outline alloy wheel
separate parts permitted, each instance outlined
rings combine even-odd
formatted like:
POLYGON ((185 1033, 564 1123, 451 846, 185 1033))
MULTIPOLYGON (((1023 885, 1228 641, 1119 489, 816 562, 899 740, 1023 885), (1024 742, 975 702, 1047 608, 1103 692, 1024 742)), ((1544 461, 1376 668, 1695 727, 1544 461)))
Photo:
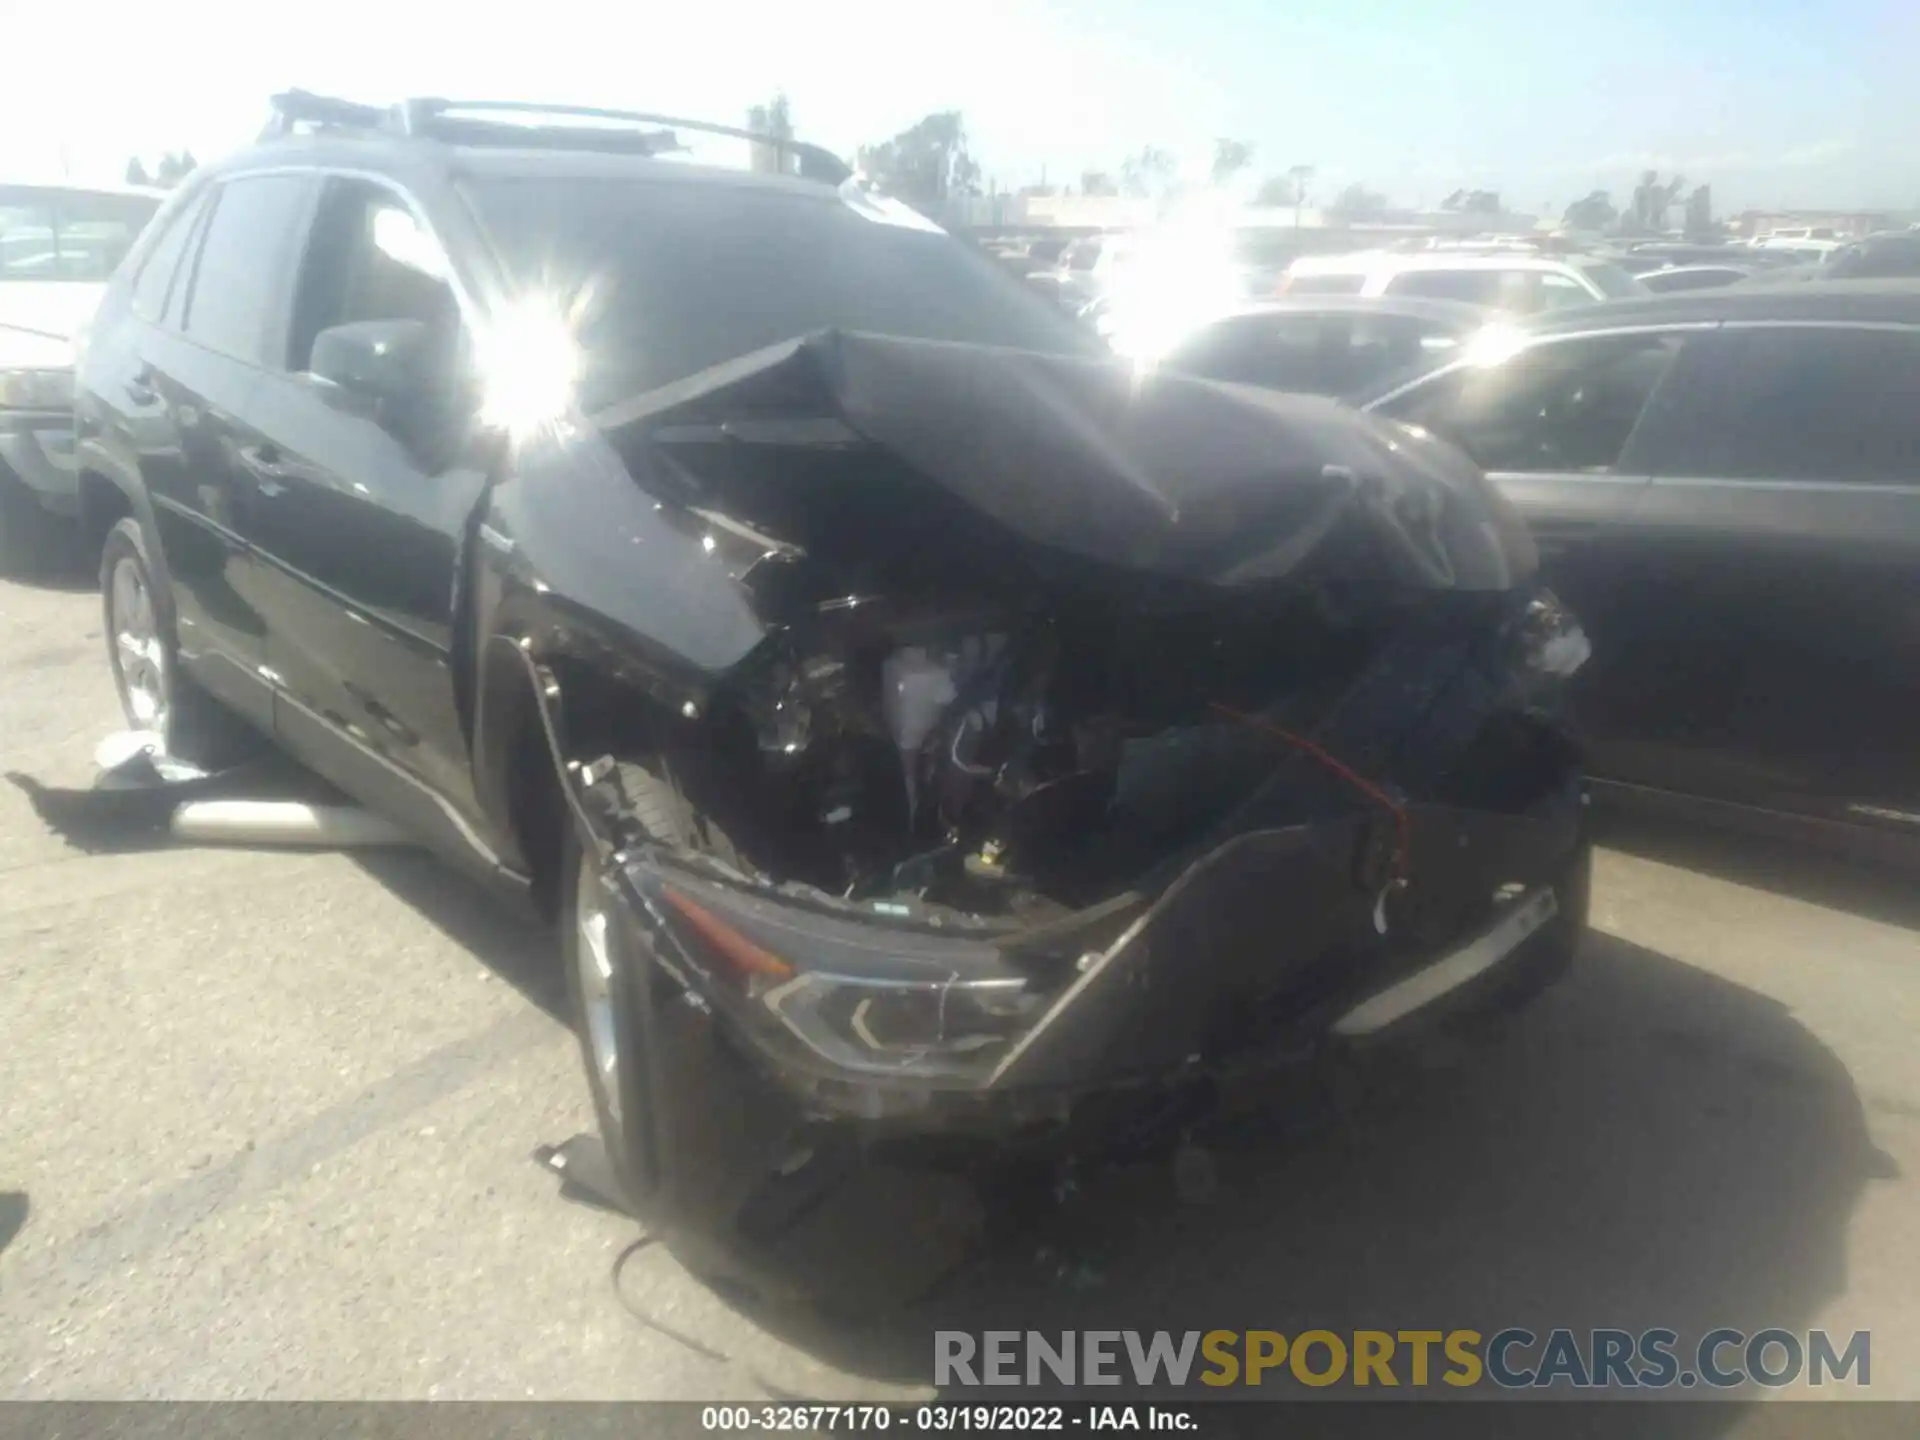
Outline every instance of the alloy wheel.
POLYGON ((575 902, 575 961, 587 1040, 592 1063, 606 1108, 616 1125, 622 1122, 623 1064, 615 1006, 611 926, 598 873, 588 858, 583 857, 579 866, 575 902))
POLYGON ((170 707, 166 654, 155 616, 151 592, 141 567, 133 557, 127 556, 115 563, 108 588, 109 619, 117 679, 126 716, 135 727, 166 737, 170 707))

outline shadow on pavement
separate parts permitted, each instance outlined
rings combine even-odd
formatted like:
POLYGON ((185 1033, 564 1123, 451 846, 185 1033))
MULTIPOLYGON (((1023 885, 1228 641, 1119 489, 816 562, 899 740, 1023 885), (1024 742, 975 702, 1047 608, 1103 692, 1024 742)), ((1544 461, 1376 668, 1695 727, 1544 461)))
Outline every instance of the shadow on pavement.
POLYGON ((1619 804, 1595 806, 1593 827, 1596 843, 1649 859, 1716 876, 1721 879, 1911 929, 1920 929, 1920 889, 1913 869, 1789 840, 1691 823, 1675 817, 1630 809, 1619 804))
POLYGON ((25 1226, 30 1210, 28 1196, 21 1192, 0 1192, 0 1253, 7 1248, 25 1226))
POLYGON ((458 871, 425 850, 394 849, 356 850, 353 858, 368 874, 470 952, 480 962, 548 1014, 568 1024, 567 998, 556 944, 549 928, 495 900, 458 871))
MULTIPOLYGON (((1315 1131, 1289 1135, 1245 1130, 1216 1142, 1219 1189, 1212 1203, 1183 1205, 1165 1168, 1111 1174, 1091 1182, 1064 1221, 1062 1254, 1037 1258, 1034 1245, 1008 1246, 964 1268, 943 1295, 861 1325, 751 1316, 841 1374, 917 1384, 931 1377, 934 1330, 1265 1329, 1432 1329, 1674 1328, 1686 1347, 1714 1326, 1803 1328, 1845 1286, 1844 1240, 1851 1211, 1879 1162, 1866 1136, 1861 1104, 1843 1066, 1776 1001, 1629 943, 1596 933, 1564 983, 1478 1047, 1421 1042, 1368 1071, 1356 1094, 1315 1131)), ((1691 1434, 1731 1424, 1737 1408, 1717 1404, 1691 1434)), ((874 1214, 858 1230, 911 1222, 874 1214)), ((840 1258, 850 1274, 862 1263, 857 1245, 840 1258)))

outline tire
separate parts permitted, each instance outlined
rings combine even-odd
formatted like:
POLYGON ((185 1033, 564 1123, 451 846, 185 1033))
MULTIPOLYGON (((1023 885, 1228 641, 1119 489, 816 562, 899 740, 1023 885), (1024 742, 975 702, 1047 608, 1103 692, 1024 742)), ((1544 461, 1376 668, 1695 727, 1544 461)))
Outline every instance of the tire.
POLYGON ((137 520, 129 516, 116 523, 104 541, 100 569, 104 638, 122 712, 130 729, 155 732, 166 755, 209 769, 222 768, 258 752, 259 741, 245 724, 203 691, 180 667, 169 599, 156 587, 143 530, 137 520))
MULTIPOLYGON (((570 1011, 601 1136, 613 1170, 635 1212, 644 1213, 655 1167, 645 1149, 654 1130, 645 1073, 644 1041, 639 1019, 640 987, 649 983, 652 969, 646 956, 633 953, 636 943, 605 897, 599 863, 579 831, 579 822, 569 813, 563 828, 563 852, 559 893, 560 940, 570 1011)), ((686 841, 691 823, 672 788, 639 764, 621 761, 615 772, 632 816, 648 834, 677 843, 686 841)))

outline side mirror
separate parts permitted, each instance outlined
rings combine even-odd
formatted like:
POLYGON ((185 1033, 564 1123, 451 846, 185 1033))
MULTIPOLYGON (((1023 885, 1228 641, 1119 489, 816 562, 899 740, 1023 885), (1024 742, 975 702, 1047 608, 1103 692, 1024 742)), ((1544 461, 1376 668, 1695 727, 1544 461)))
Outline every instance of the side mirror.
POLYGON ((447 356, 425 323, 413 320, 384 320, 348 323, 322 330, 313 341, 309 370, 332 399, 346 407, 383 417, 386 412, 410 412, 446 386, 447 356))
POLYGON ((461 410, 473 402, 463 391, 457 337, 416 319, 352 322, 323 330, 314 338, 308 375, 326 403, 342 411, 366 417, 386 430, 430 470, 444 463, 459 438, 461 410))

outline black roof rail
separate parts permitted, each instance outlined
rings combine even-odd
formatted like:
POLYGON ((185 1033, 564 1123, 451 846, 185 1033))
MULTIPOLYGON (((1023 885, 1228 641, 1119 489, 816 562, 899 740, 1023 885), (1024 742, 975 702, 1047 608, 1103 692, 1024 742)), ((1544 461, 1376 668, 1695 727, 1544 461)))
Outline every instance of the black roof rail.
POLYGON ((854 177, 854 169, 832 152, 813 144, 733 126, 650 113, 531 102, 449 100, 438 98, 413 98, 386 108, 293 90, 272 97, 275 116, 261 136, 265 139, 294 133, 302 124, 320 130, 358 130, 436 140, 455 145, 582 150, 649 155, 670 154, 684 149, 675 132, 685 130, 740 139, 793 157, 799 177, 835 185, 854 177), (533 124, 516 117, 551 117, 562 124, 533 124))

